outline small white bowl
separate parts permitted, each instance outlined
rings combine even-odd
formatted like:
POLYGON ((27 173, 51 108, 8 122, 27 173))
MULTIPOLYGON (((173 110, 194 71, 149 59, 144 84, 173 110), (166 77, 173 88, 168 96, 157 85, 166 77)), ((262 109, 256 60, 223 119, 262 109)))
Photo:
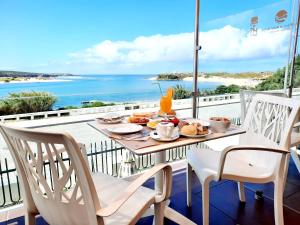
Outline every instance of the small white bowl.
POLYGON ((226 132, 229 127, 230 127, 231 123, 231 121, 227 118, 226 117, 224 121, 224 117, 212 117, 209 119, 210 125, 210 127, 213 132, 218 133, 222 133, 226 132), (217 118, 221 120, 218 121, 217 118))

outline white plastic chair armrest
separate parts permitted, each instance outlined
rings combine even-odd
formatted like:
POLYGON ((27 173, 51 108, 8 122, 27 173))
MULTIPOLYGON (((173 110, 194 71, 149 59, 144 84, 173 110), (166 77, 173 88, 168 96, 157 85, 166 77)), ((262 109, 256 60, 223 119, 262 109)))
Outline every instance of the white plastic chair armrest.
POLYGON ((295 128, 300 127, 300 122, 296 122, 293 126, 293 128, 295 128))
POLYGON ((218 166, 217 180, 221 180, 221 179, 223 172, 224 167, 227 154, 232 151, 249 151, 247 150, 253 151, 251 150, 260 151, 264 151, 278 153, 284 154, 288 154, 290 153, 289 150, 277 148, 268 148, 264 146, 254 145, 236 145, 234 146, 229 146, 224 149, 221 154, 220 159, 219 168, 218 166))
POLYGON ((117 199, 108 206, 104 208, 102 208, 96 212, 97 216, 104 217, 110 216, 116 212, 142 185, 144 183, 150 178, 158 172, 162 170, 164 177, 164 181, 163 192, 160 196, 155 196, 155 202, 160 202, 165 200, 169 198, 171 193, 172 177, 172 170, 171 166, 164 164, 160 164, 148 170, 136 179, 121 193, 117 199))

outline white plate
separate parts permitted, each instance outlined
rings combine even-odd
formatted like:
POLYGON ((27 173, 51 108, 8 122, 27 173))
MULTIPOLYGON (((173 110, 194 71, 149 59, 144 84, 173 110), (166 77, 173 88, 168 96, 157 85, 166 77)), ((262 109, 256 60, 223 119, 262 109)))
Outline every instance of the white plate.
POLYGON ((180 135, 187 137, 196 138, 204 137, 212 133, 211 129, 210 131, 209 129, 207 134, 192 135, 188 135, 180 133, 180 135))
POLYGON ((101 120, 103 119, 101 118, 96 118, 96 119, 99 123, 106 124, 114 124, 121 123, 123 120, 123 118, 118 119, 110 121, 101 120))
POLYGON ((97 118, 95 119, 99 122, 105 124, 114 124, 122 122, 122 121, 124 117, 124 116, 121 115, 117 113, 108 113, 104 115, 97 118))
POLYGON ((179 133, 176 133, 173 137, 164 139, 160 138, 156 131, 152 131, 151 133, 150 131, 150 137, 154 139, 154 140, 166 142, 173 141, 179 138, 180 134, 179 136, 179 133))
POLYGON ((135 124, 127 123, 129 124, 123 124, 117 125, 113 127, 107 128, 107 130, 113 133, 121 134, 125 134, 134 133, 141 131, 143 128, 143 126, 135 124))

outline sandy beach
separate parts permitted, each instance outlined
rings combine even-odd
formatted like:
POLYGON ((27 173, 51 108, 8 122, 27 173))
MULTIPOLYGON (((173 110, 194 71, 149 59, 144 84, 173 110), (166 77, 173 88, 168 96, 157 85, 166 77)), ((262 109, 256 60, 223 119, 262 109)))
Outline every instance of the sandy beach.
MULTIPOLYGON (((199 82, 214 82, 221 83, 227 86, 232 84, 240 86, 254 87, 258 84, 262 82, 262 80, 251 79, 239 78, 225 78, 216 76, 212 76, 208 78, 202 77, 204 76, 199 76, 198 79, 199 82)), ((193 81, 193 77, 187 77, 182 80, 186 81, 193 81)), ((151 80, 157 80, 157 77, 152 77, 148 79, 151 80)))
POLYGON ((41 83, 56 82, 69 82, 72 80, 60 79, 44 79, 46 80, 34 78, 30 78, 26 80, 16 81, 12 81, 8 82, 0 81, 0 84, 4 84, 17 83, 41 83))
MULTIPOLYGON (((230 85, 235 84, 233 85, 243 86, 254 87, 258 84, 262 82, 261 80, 250 79, 236 78, 226 78, 213 76, 208 78, 202 77, 198 77, 198 81, 203 82, 216 82, 221 83, 227 86, 230 85)), ((191 77, 188 77, 183 79, 183 80, 188 81, 193 81, 193 78, 191 77)))

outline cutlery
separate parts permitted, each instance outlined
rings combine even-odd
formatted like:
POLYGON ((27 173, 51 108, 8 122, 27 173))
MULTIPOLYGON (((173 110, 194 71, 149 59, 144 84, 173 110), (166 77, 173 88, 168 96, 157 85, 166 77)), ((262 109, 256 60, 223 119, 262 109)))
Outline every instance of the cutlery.
POLYGON ((148 140, 148 139, 150 136, 150 131, 142 131, 142 133, 134 135, 134 136, 129 137, 118 135, 109 135, 110 138, 113 138, 117 140, 127 140, 125 141, 135 140, 139 141, 139 140, 143 141, 148 140))
POLYGON ((134 139, 131 140, 133 141, 147 141, 150 137, 151 136, 147 136, 143 137, 134 139))
POLYGON ((142 133, 134 136, 132 137, 126 138, 123 140, 134 140, 143 138, 150 137, 150 131, 142 131, 142 133))

